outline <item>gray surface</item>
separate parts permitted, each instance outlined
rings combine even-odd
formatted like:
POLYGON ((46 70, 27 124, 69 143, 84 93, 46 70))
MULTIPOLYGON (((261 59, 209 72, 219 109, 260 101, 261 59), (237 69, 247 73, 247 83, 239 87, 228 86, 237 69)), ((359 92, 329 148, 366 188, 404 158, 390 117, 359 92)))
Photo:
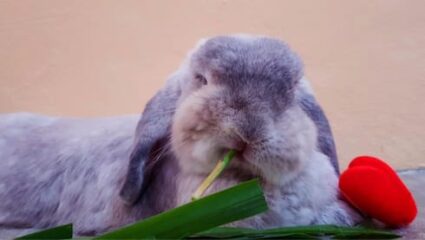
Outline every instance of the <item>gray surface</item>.
POLYGON ((413 194, 415 198, 417 204, 418 210, 418 215, 414 222, 409 226, 403 229, 397 230, 403 237, 403 239, 425 239, 425 212, 424 214, 425 206, 425 169, 420 169, 416 170, 412 170, 400 171, 399 174, 413 194))

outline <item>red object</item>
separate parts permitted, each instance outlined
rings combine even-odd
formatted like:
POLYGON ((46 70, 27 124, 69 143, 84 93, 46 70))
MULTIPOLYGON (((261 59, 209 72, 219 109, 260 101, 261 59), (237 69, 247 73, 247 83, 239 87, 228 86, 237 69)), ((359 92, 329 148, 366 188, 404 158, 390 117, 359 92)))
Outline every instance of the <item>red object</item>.
POLYGON ((391 227, 399 227, 406 226, 414 220, 417 214, 417 209, 414 198, 409 190, 391 167, 383 161, 375 157, 367 156, 361 156, 353 159, 347 170, 341 174, 339 182, 339 188, 346 199, 363 213, 382 222, 391 227))

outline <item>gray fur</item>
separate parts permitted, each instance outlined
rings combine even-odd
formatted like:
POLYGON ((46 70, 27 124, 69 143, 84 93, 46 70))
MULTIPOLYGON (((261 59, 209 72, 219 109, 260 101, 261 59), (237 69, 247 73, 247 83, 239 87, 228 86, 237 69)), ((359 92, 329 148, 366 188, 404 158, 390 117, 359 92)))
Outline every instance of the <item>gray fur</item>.
POLYGON ((222 36, 210 39, 193 55, 191 63, 193 69, 198 69, 195 71, 212 76, 208 79, 214 84, 225 86, 225 92, 220 97, 228 97, 226 104, 233 108, 249 107, 253 105, 247 103, 255 102, 257 108, 272 109, 274 113, 282 114, 284 109, 292 100, 295 86, 303 74, 303 68, 302 63, 298 56, 286 45, 282 42, 275 39, 267 38, 254 38, 249 40, 243 41, 235 37, 222 36))
POLYGON ((127 207, 119 197, 119 190, 125 178, 138 116, 130 116, 88 119, 55 118, 26 113, 0 114, 0 238, 11 237, 24 233, 31 229, 35 230, 72 222, 77 235, 94 235, 160 212, 175 205, 172 200, 173 181, 167 180, 164 175, 175 175, 177 169, 173 163, 167 165, 168 169, 160 165, 155 167, 155 172, 161 180, 153 182, 144 199, 132 207, 127 207), (164 191, 170 192, 169 198, 157 197, 164 191))
POLYGON ((116 195, 111 187, 115 184, 120 186, 122 168, 126 165, 137 117, 127 117, 89 120, 53 118, 24 113, 2 115, 0 119, 0 189, 0 228, 42 228, 63 223, 74 222, 80 232, 90 232, 97 228, 105 228, 108 224, 102 220, 97 222, 83 217, 92 214, 94 218, 100 219, 109 215, 106 208, 110 208, 115 204, 112 196, 116 195), (108 177, 103 175, 111 173, 108 177))
POLYGON ((267 213, 239 222, 234 225, 261 228, 299 224, 333 224, 350 225, 356 222, 357 216, 347 205, 339 200, 336 183, 338 169, 335 147, 329 124, 323 112, 311 93, 304 86, 302 61, 287 45, 278 40, 262 37, 220 36, 202 42, 188 57, 177 72, 172 75, 164 87, 150 100, 138 122, 136 116, 99 119, 73 119, 45 117, 31 114, 8 114, 0 116, 0 212, 0 237, 3 230, 44 228, 70 222, 74 222, 77 235, 94 235, 155 214, 185 203, 190 199, 190 195, 228 149, 233 148, 239 151, 226 173, 215 182, 208 192, 214 192, 254 177, 260 178, 270 209, 267 213))

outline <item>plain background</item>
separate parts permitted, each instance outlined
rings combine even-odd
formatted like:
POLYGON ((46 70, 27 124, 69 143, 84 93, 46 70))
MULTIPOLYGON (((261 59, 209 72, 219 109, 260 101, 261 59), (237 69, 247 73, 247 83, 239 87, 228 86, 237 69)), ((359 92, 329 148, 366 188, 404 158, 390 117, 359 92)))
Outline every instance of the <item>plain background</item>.
POLYGON ((229 33, 246 33, 268 35, 280 38, 288 42, 304 59, 307 77, 311 80, 317 95, 331 122, 343 168, 353 157, 364 154, 380 156, 397 168, 425 167, 425 0, 403 0, 301 1, 297 0, 265 1, 209 1, 195 0, 191 1, 61 0, 0 0, 0 112, 29 111, 52 115, 88 117, 118 115, 141 112, 148 99, 162 86, 168 75, 176 69, 186 53, 200 38, 229 33))

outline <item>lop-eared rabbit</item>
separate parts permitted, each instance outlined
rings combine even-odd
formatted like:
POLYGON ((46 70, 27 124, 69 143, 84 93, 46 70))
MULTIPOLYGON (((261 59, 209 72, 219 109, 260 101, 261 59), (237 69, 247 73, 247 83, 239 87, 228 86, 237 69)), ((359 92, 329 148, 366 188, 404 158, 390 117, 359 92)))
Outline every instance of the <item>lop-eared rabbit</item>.
POLYGON ((233 35, 215 37, 201 41, 189 54, 180 67, 168 80, 163 88, 148 102, 141 117, 135 116, 95 119, 79 119, 42 116, 28 113, 2 114, 0 121, 0 234, 12 236, 33 230, 73 222, 76 235, 95 235, 153 215, 188 202, 192 193, 229 149, 235 149, 237 153, 229 168, 212 184, 207 193, 215 192, 252 178, 259 178, 269 206, 268 212, 235 223, 232 225, 262 229, 281 226, 319 224, 354 225, 360 216, 340 198, 337 186, 339 172, 334 142, 330 127, 303 74, 303 66, 299 57, 284 43, 276 39, 257 36, 233 35))

